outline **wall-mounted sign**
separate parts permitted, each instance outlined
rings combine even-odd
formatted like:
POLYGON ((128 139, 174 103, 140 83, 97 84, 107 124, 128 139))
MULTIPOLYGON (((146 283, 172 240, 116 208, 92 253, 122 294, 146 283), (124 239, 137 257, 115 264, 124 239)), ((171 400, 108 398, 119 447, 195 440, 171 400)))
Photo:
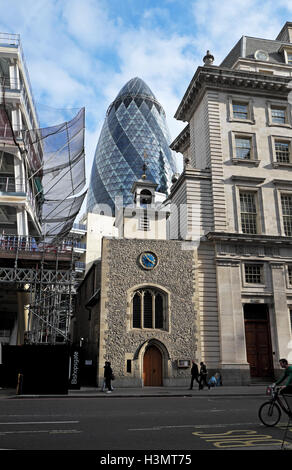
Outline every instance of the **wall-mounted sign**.
POLYGON ((190 367, 191 363, 191 361, 187 359, 179 359, 181 360, 177 360, 177 364, 178 368, 186 368, 190 367))

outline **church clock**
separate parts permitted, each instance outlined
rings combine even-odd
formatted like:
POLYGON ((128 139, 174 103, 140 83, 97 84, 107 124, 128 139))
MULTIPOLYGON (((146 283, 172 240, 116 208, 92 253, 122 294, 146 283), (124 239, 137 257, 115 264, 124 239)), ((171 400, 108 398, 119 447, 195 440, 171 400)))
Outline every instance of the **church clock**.
POLYGON ((157 256, 152 252, 150 252, 146 251, 148 252, 143 252, 140 256, 140 263, 144 269, 148 269, 148 270, 152 269, 157 266, 158 260, 157 256))

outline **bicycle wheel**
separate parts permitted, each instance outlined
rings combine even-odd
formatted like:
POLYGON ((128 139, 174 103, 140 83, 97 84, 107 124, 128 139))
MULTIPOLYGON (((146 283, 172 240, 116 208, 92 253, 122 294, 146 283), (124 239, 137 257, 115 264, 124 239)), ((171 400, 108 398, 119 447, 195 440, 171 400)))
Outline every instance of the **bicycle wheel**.
POLYGON ((269 401, 264 403, 260 406, 258 414, 259 418, 264 425, 267 426, 271 427, 276 425, 280 420, 281 416, 281 411, 279 406, 274 402, 269 401))

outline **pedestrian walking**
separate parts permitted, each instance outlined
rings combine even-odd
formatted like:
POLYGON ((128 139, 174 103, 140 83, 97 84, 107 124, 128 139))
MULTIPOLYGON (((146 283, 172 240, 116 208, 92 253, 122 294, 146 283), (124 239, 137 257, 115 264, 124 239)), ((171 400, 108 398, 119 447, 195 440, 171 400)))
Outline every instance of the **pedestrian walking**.
POLYGON ((106 360, 104 367, 104 376, 102 388, 102 392, 104 392, 106 388, 106 384, 105 373, 105 369, 107 365, 107 361, 106 360))
POLYGON ((200 371, 199 386, 199 390, 203 389, 205 387, 203 386, 208 386, 207 379, 207 375, 208 373, 206 365, 202 362, 200 364, 200 371))
POLYGON ((113 378, 113 372, 111 366, 111 364, 108 360, 105 364, 104 369, 104 374, 106 386, 107 390, 108 389, 107 393, 111 393, 113 389, 111 385, 111 382, 113 378))
POLYGON ((189 389, 192 390, 193 386, 193 383, 195 379, 199 385, 199 372, 197 364, 193 361, 192 360, 191 377, 191 381, 189 389))

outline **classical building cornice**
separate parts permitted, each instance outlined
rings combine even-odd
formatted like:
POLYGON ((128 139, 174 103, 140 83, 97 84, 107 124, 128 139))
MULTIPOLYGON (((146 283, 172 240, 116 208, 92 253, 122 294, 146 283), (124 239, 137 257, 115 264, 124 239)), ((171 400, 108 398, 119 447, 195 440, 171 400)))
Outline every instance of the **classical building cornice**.
POLYGON ((200 169, 193 168, 189 165, 185 165, 183 172, 180 175, 176 182, 172 185, 171 190, 169 195, 166 199, 165 202, 167 201, 171 201, 174 195, 182 184, 187 180, 204 180, 211 181, 211 173, 210 169, 204 169, 200 170, 200 169))
POLYGON ((278 76, 274 75, 266 75, 255 72, 222 68, 215 66, 204 66, 198 68, 188 87, 184 96, 174 116, 178 120, 187 121, 189 122, 194 109, 201 96, 202 92, 205 88, 220 90, 226 90, 239 93, 244 91, 246 93, 250 92, 273 96, 280 98, 286 98, 289 91, 288 84, 291 80, 291 77, 278 76))
POLYGON ((233 181, 249 183, 254 184, 262 184, 265 180, 267 178, 263 177, 257 177, 246 175, 232 175, 231 178, 233 181))
POLYGON ((269 235, 256 235, 235 233, 215 232, 210 232, 206 234, 206 238, 211 241, 218 242, 228 242, 228 243, 232 242, 236 243, 241 242, 239 243, 268 244, 266 243, 273 244, 292 245, 292 237, 285 236, 269 235))
POLYGON ((189 147, 190 143, 190 128, 188 123, 187 125, 170 145, 170 148, 175 151, 178 152, 182 153, 189 147))

